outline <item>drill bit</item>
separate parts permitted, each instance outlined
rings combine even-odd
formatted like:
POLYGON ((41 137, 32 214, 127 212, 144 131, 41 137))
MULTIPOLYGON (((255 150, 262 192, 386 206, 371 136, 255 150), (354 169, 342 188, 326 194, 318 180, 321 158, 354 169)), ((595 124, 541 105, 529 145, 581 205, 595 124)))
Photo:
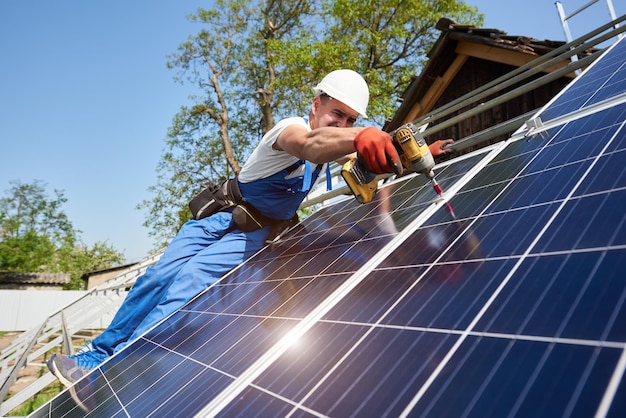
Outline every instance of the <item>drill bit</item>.
MULTIPOLYGON (((440 184, 436 181, 435 177, 433 176, 434 177, 430 177, 431 182, 433 186, 434 191, 441 197, 443 198, 443 189, 440 184)), ((447 200, 445 203, 445 205, 454 220, 456 220, 456 216, 453 209, 451 205, 447 200)))

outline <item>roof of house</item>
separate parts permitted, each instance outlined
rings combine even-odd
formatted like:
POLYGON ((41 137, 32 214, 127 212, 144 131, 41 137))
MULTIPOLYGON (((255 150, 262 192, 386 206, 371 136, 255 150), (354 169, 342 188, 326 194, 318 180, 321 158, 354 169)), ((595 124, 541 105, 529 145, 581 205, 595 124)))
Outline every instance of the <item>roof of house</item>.
MULTIPOLYGON (((563 41, 541 40, 526 36, 512 36, 501 30, 459 24, 448 18, 441 18, 435 27, 441 31, 441 35, 427 55, 429 59, 420 75, 415 77, 402 96, 400 108, 387 123, 384 129, 391 131, 407 121, 414 120, 432 110, 438 100, 468 59, 473 58, 519 67, 565 44, 563 41)), ((567 65, 568 59, 545 69, 546 73, 567 65)), ((568 75, 573 78, 574 74, 568 75)))
POLYGON ((66 273, 31 273, 9 272, 0 272, 0 284, 20 284, 43 285, 62 285, 70 282, 70 275, 66 273))

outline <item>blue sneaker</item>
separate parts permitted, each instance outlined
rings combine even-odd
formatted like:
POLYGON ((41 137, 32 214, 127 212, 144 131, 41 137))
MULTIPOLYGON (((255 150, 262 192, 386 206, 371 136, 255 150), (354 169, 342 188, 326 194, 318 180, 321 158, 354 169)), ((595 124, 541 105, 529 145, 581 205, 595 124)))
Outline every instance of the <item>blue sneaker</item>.
POLYGON ((96 368, 106 359, 106 355, 93 351, 83 351, 74 355, 69 355, 55 354, 48 360, 47 365, 49 369, 59 380, 63 385, 69 388, 76 382, 86 375, 92 370, 96 368))

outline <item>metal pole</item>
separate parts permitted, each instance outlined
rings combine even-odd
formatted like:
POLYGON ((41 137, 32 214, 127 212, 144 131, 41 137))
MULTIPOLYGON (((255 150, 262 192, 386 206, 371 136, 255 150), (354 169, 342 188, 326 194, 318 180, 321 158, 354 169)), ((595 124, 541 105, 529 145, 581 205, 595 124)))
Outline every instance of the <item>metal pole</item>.
POLYGON ((563 7, 561 3, 561 2, 556 1, 555 4, 561 23, 564 34, 567 42, 569 43, 572 41, 572 37, 567 21, 568 17, 565 14, 563 7))
MULTIPOLYGON (((609 15, 610 15, 612 20, 615 20, 616 18, 616 14, 615 10, 613 6, 612 0, 607 0, 607 7, 609 11, 609 15)), ((624 35, 623 33, 618 36, 618 39, 622 39, 624 35)), ((616 30, 619 26, 619 23, 616 23, 614 27, 616 30)))

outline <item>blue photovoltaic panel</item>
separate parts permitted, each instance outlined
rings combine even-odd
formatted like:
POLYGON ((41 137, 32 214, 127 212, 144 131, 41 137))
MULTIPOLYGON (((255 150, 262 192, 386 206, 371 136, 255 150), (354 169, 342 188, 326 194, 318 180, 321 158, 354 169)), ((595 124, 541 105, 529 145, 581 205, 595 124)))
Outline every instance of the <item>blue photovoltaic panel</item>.
MULTIPOLYGON (((285 241, 258 254, 139 340, 130 345, 74 388, 84 401, 81 408, 64 392, 32 416, 92 416, 358 416, 495 416, 626 416, 626 317, 626 205, 626 103, 622 101, 603 110, 567 122, 531 136, 496 145, 439 168, 436 176, 446 190, 455 190, 450 200, 457 216, 453 219, 421 175, 382 187, 373 203, 360 205, 352 198, 322 209, 304 221, 285 241)), ((590 70, 614 61, 626 45, 624 41, 590 70)), ((622 80, 626 70, 615 65, 605 79, 622 80)), ((602 83, 598 93, 608 98, 615 83, 602 83)), ((585 83, 591 71, 573 83, 585 83)))
MULTIPOLYGON (((332 349, 325 358, 319 347, 305 343, 301 353, 284 355, 256 384, 326 416, 343 416, 347 413, 397 416, 410 404, 413 416, 560 416, 566 411, 582 416, 595 414, 624 349, 626 335, 625 280, 622 268, 626 260, 623 190, 596 188, 591 196, 585 192, 567 197, 592 163, 598 171, 586 176, 599 175, 607 166, 597 152, 582 153, 585 141, 596 140, 611 144, 623 154, 625 104, 610 110, 620 122, 600 129, 594 122, 606 118, 604 113, 581 119, 551 133, 547 142, 540 135, 514 143, 483 171, 498 181, 485 185, 479 174, 452 201, 459 220, 426 225, 418 230, 333 309, 316 328, 315 332, 332 334, 332 349), (298 379, 317 383, 323 378, 323 384, 295 397, 292 382, 298 379), (575 179, 550 188, 550 178, 571 172, 575 179), (560 140, 588 127, 592 133, 570 141, 560 140), (543 244, 563 235, 564 245, 548 249, 543 244), (572 219, 571 208, 577 207, 588 219, 572 219), (519 154, 525 165, 507 164, 519 154), (496 198, 484 200, 475 197, 496 194, 496 198), (584 199, 590 199, 589 208, 580 206, 584 199)), ((614 396, 613 417, 625 413, 624 390, 614 396)))
POLYGON ((593 63, 585 75, 569 85, 553 102, 549 103, 548 108, 539 114, 542 120, 546 121, 594 104, 606 99, 617 96, 626 92, 626 73, 621 71, 626 64, 626 43, 620 42, 613 46, 611 53, 607 56, 602 57, 602 61, 593 63))

